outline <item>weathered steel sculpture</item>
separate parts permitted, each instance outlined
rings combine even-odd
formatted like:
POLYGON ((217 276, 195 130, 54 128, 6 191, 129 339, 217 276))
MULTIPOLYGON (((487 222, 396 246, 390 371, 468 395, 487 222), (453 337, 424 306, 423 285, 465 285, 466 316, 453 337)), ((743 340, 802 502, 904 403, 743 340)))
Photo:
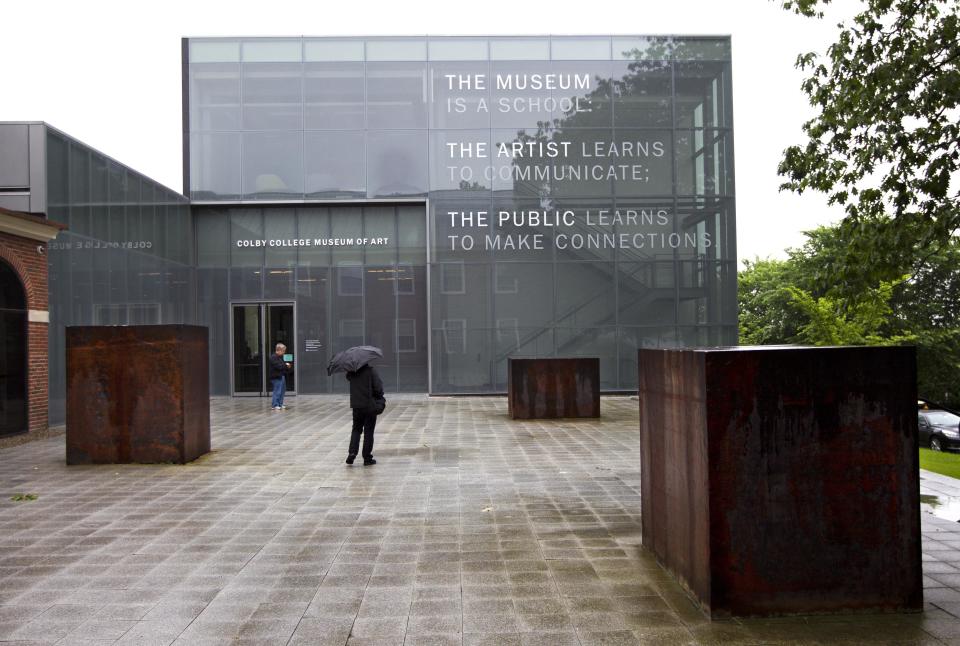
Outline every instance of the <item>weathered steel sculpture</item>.
POLYGON ((157 325, 153 326, 88 326, 68 327, 66 331, 66 443, 68 464, 114 463, 187 463, 208 452, 210 448, 208 353, 208 333, 205 327, 182 325, 157 325))
POLYGON ((906 347, 852 347, 818 348, 773 347, 638 351, 639 375, 643 542, 713 616, 839 612, 864 610, 917 611, 922 609, 915 351, 906 347))
POLYGON ((508 404, 509 414, 512 419, 527 419, 600 417, 600 381, 599 358, 562 358, 522 359, 510 358, 508 364, 508 404))

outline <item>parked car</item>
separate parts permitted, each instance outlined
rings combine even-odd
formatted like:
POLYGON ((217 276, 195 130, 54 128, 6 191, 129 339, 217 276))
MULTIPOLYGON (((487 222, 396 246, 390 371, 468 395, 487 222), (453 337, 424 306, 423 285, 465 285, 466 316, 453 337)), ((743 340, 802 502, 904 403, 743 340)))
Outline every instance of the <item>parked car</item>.
POLYGON ((930 409, 920 409, 918 413, 919 442, 921 446, 928 446, 935 451, 960 449, 960 415, 944 410, 930 409))

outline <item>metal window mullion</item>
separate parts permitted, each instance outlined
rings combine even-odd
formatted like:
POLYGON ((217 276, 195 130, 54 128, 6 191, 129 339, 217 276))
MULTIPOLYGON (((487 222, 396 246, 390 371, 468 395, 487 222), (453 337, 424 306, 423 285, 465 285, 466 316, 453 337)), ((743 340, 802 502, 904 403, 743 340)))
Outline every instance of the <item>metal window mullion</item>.
POLYGON ((424 220, 425 230, 425 261, 426 281, 425 285, 426 315, 427 350, 427 391, 428 395, 433 393, 433 343, 432 304, 432 280, 431 257, 432 234, 430 224, 429 196, 425 206, 424 220))
MULTIPOLYGON (((677 233, 679 229, 679 222, 680 218, 678 192, 678 175, 677 134, 677 103, 676 80, 676 60, 671 58, 671 143, 672 157, 673 161, 671 165, 673 196, 673 232, 677 233)), ((680 299, 681 267, 678 249, 674 249, 672 254, 673 258, 674 288, 674 333, 679 340, 681 338, 680 299)))
POLYGON ((393 249, 394 261, 394 279, 393 283, 394 305, 394 322, 393 326, 394 332, 395 376, 395 386, 399 392, 400 384, 400 358, 399 325, 400 304, 399 275, 398 273, 400 264, 399 255, 399 245, 397 244, 399 229, 399 206, 394 205, 393 209, 394 251, 393 249))
MULTIPOLYGON (((360 273, 361 299, 361 312, 363 324, 363 330, 362 341, 364 345, 368 345, 367 332, 368 322, 367 307, 366 272, 367 262, 366 249, 361 249, 360 273)), ((362 239, 365 236, 366 224, 366 208, 362 207, 360 212, 361 218, 361 228, 360 235, 362 239)))

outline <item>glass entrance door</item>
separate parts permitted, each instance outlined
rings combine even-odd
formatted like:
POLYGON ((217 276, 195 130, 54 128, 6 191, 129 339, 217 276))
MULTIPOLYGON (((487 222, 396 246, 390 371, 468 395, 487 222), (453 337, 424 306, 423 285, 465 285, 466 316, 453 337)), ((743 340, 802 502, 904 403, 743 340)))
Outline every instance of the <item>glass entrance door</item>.
POLYGON ((233 305, 233 363, 234 395, 261 395, 265 393, 264 371, 263 366, 265 360, 262 321, 262 305, 258 304, 233 305))
MULTIPOLYGON (((265 328, 267 332, 267 356, 274 353, 277 343, 283 343, 286 347, 284 361, 291 364, 292 370, 286 376, 286 391, 290 393, 295 392, 295 379, 296 367, 294 350, 295 346, 294 323, 294 307, 290 304, 266 304, 265 309, 265 328)), ((265 377, 268 390, 272 389, 269 379, 269 363, 267 363, 265 377)))
POLYGON ((274 354, 276 345, 282 342, 286 347, 285 360, 295 368, 287 376, 287 393, 295 393, 296 378, 295 347, 295 326, 294 305, 289 303, 245 303, 232 305, 233 350, 233 394, 241 396, 268 396, 272 392, 269 377, 269 357, 274 354))

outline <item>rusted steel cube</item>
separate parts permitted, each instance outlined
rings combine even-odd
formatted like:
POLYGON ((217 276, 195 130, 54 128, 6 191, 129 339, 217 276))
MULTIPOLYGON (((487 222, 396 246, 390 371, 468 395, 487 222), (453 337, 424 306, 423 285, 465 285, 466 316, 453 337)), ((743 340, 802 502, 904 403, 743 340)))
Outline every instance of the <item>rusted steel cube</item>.
POLYGON ((600 381, 599 358, 560 358, 526 359, 509 358, 508 363, 508 407, 510 418, 515 419, 579 418, 595 418, 600 416, 600 381))
POLYGON ((907 347, 772 347, 639 351, 642 529, 643 543, 694 596, 711 616, 756 616, 857 611, 921 611, 922 595, 915 350, 907 347))
POLYGON ((186 463, 210 451, 208 336, 207 327, 180 325, 153 325, 149 326, 79 326, 66 328, 66 448, 68 464, 114 463, 186 463))

